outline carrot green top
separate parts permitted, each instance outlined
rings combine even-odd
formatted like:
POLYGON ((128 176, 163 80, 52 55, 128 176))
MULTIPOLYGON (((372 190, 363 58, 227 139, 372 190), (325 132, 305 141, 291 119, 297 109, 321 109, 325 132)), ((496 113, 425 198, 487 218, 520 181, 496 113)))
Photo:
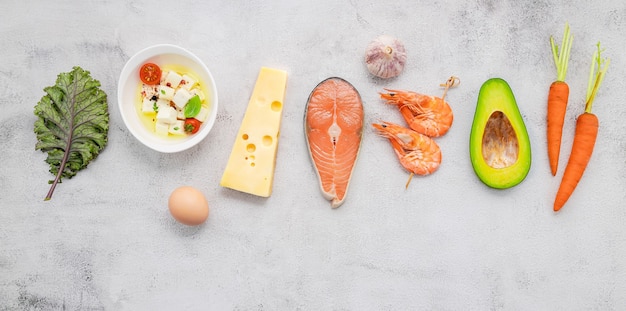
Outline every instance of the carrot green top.
POLYGON ((551 35, 550 40, 554 60, 557 70, 557 81, 563 82, 565 79, 568 63, 570 56, 570 52, 572 44, 573 37, 570 33, 569 23, 566 23, 565 27, 564 36, 562 40, 561 46, 561 50, 559 52, 559 47, 555 43, 554 39, 551 35))
POLYGON ((591 113, 592 105, 596 95, 598 89, 602 82, 602 81, 610 63, 610 59, 602 59, 601 54, 600 41, 597 44, 597 50, 594 52, 591 64, 586 97, 585 113, 591 113))

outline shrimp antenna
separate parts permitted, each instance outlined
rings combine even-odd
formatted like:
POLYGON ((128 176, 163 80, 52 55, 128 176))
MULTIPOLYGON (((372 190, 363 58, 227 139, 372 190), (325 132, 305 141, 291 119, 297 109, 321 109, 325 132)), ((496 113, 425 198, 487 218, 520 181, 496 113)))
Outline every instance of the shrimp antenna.
POLYGON ((439 85, 442 87, 444 87, 444 91, 442 96, 442 100, 445 99, 446 94, 449 88, 451 88, 461 83, 459 78, 455 76, 451 76, 445 83, 439 85))
POLYGON ((409 176, 409 178, 405 186, 405 189, 408 189, 410 183, 414 175, 414 174, 412 171, 409 176))

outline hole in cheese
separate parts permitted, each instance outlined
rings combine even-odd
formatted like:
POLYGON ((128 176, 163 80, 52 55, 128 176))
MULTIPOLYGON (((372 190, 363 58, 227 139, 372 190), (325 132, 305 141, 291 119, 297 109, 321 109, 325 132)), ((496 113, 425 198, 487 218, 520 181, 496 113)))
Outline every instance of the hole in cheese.
POLYGON ((252 161, 250 164, 251 167, 254 167, 255 165, 254 161, 253 163, 252 161))
POLYGON ((247 151, 252 153, 253 152, 256 150, 256 146, 253 144, 248 144, 246 147, 246 149, 247 151))
POLYGON ((282 107, 282 103, 279 101, 273 101, 271 104, 271 110, 274 111, 278 112, 281 111, 282 107))
POLYGON ((248 134, 243 134, 242 137, 243 140, 247 140, 249 138, 248 134))
POLYGON ((272 145, 273 141, 272 137, 268 135, 267 135, 263 136, 263 137, 262 141, 265 146, 269 146, 272 145))

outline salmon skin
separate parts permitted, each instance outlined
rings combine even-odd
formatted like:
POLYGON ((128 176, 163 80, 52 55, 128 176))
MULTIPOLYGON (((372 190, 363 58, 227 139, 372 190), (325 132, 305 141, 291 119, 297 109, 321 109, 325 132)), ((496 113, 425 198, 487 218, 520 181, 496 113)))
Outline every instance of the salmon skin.
POLYGON ((337 208, 344 202, 351 177, 361 145, 364 117, 362 101, 358 91, 346 80, 336 77, 332 77, 322 81, 314 88, 309 97, 306 106, 304 119, 306 140, 312 162, 315 169, 323 196, 331 201, 331 208, 337 208))

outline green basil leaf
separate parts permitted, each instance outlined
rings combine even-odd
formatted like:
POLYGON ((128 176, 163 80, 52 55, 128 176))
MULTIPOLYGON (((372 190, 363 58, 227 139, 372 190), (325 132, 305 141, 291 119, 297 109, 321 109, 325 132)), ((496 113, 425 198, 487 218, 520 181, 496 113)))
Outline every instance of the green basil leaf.
POLYGON ((188 102, 185 106, 184 109, 184 114, 186 118, 192 118, 196 116, 200 112, 201 108, 201 101, 198 95, 194 95, 188 102))

